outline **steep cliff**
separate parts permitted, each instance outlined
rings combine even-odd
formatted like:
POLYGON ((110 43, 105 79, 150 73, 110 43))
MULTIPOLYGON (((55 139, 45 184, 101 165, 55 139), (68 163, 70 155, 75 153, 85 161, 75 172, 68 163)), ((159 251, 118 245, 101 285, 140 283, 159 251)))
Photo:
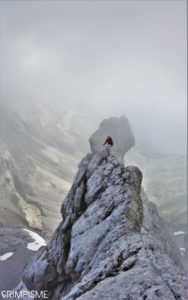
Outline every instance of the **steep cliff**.
POLYGON ((152 266, 153 263, 158 268, 170 285, 181 299, 187 299, 187 279, 183 270, 179 251, 165 221, 159 216, 155 205, 149 202, 141 187, 142 174, 137 167, 123 167, 107 149, 97 154, 87 154, 80 164, 72 186, 62 205, 61 211, 63 219, 54 233, 48 245, 40 248, 30 259, 24 270, 22 288, 24 284, 28 290, 48 290, 48 298, 53 300, 84 299, 166 299, 173 299, 173 294, 152 266))

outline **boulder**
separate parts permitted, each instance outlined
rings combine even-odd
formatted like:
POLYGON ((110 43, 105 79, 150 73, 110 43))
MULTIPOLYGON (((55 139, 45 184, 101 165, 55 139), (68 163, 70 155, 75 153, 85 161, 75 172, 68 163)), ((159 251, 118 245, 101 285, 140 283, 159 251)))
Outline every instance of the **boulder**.
POLYGON ((108 119, 104 119, 100 125, 96 132, 93 133, 89 140, 90 146, 92 153, 97 153, 103 150, 104 146, 103 145, 105 141, 107 136, 111 136, 113 140, 114 144, 112 147, 111 152, 114 155, 118 158, 118 160, 122 162, 125 154, 135 143, 135 139, 128 120, 125 116, 123 116, 119 118, 117 117, 112 117, 108 119))

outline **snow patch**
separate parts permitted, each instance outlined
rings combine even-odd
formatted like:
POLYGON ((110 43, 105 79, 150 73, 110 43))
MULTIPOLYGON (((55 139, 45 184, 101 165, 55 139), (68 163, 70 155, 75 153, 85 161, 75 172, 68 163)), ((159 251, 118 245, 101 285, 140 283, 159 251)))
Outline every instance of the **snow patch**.
POLYGON ((5 255, 0 256, 0 261, 5 261, 6 260, 14 254, 13 252, 9 252, 7 253, 3 254, 5 255))
POLYGON ((174 232, 174 235, 182 235, 186 233, 183 231, 177 231, 179 232, 174 232))
POLYGON ((45 240, 39 235, 36 233, 30 230, 24 228, 24 230, 28 232, 30 236, 34 239, 34 242, 31 242, 27 244, 27 249, 34 251, 37 251, 41 246, 45 246, 46 244, 45 240))

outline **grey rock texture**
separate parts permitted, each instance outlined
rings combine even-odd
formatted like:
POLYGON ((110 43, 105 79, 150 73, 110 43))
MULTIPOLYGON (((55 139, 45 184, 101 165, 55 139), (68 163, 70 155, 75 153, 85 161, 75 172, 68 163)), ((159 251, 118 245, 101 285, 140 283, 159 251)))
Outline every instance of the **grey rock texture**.
POLYGON ((39 249, 30 259, 24 270, 23 277, 23 284, 30 290, 48 290, 48 298, 53 300, 92 299, 101 300, 150 299, 174 299, 172 294, 159 275, 155 273, 146 254, 145 245, 147 245, 149 256, 164 276, 177 292, 181 299, 187 299, 187 278, 182 266, 180 255, 167 225, 158 214, 156 206, 149 202, 141 187, 142 179, 142 174, 138 168, 133 166, 125 167, 106 149, 96 154, 87 154, 80 163, 72 186, 62 205, 61 211, 63 219, 54 233, 48 245, 39 249), (140 233, 142 232, 143 241, 140 233))
POLYGON ((184 265, 183 260, 178 247, 174 236, 172 231, 171 230, 169 225, 165 220, 158 212, 157 205, 149 201, 146 194, 142 188, 141 193, 141 197, 144 209, 144 217, 141 232, 145 234, 150 235, 150 237, 154 236, 159 240, 161 244, 160 246, 160 250, 169 255, 169 256, 177 265, 182 266, 184 265))
POLYGON ((100 125, 97 131, 93 133, 89 140, 92 153, 97 153, 103 150, 104 148, 103 144, 107 136, 111 136, 114 142, 114 144, 112 148, 111 153, 117 157, 120 162, 122 162, 125 154, 135 143, 135 139, 129 123, 128 119, 123 116, 119 118, 117 117, 112 117, 108 119, 103 120, 100 125))

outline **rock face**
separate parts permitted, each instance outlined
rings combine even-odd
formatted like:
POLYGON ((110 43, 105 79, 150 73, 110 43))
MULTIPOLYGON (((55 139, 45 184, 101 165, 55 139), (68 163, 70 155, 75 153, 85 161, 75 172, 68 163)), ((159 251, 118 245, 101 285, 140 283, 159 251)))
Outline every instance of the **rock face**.
POLYGON ((120 162, 123 161, 123 158, 125 154, 135 143, 135 139, 130 126, 128 119, 123 116, 121 118, 115 117, 103 120, 99 127, 99 128, 89 139, 91 150, 93 153, 97 153, 103 150, 104 148, 103 144, 107 136, 111 136, 114 142, 114 144, 112 148, 111 153, 117 157, 120 162))
POLYGON ((180 254, 166 223, 158 214, 156 206, 149 201, 141 188, 142 174, 136 166, 125 167, 119 163, 117 159, 106 150, 96 154, 87 154, 80 164, 72 186, 62 205, 61 211, 63 219, 54 233, 48 245, 40 248, 31 258, 24 270, 23 277, 23 284, 30 290, 48 290, 48 299, 57 300, 67 300, 78 299, 83 300, 94 299, 98 300, 131 299, 135 300, 144 299, 173 299, 172 293, 152 267, 147 252, 152 261, 162 273, 165 278, 183 299, 187 299, 187 279, 182 268, 180 254))

